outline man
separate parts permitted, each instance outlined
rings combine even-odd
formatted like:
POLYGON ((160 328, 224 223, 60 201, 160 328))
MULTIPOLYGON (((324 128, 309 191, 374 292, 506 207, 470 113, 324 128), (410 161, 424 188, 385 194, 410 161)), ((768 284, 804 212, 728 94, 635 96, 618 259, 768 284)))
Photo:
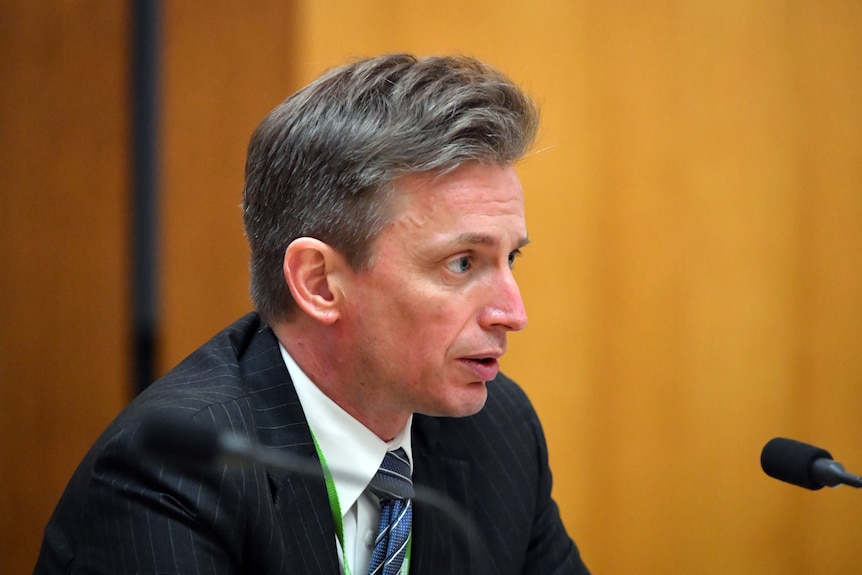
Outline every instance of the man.
POLYGON ((257 311, 232 324, 135 399, 105 432, 77 470, 47 527, 36 573, 240 573, 583 574, 587 572, 551 498, 551 480, 544 437, 537 416, 519 386, 498 372, 508 332, 523 329, 527 319, 511 267, 527 241, 522 190, 512 165, 530 149, 538 118, 532 102, 502 74, 472 59, 389 55, 335 68, 281 104, 258 126, 249 147, 244 194, 244 220, 251 249, 252 298, 257 311), (195 425, 230 430, 293 460, 315 462, 312 474, 291 473, 259 465, 188 470, 142 454, 136 435, 151 414, 169 414, 195 425), (420 493, 439 494, 451 507, 434 505, 420 493), (380 489, 381 476, 398 483, 388 491, 380 489))

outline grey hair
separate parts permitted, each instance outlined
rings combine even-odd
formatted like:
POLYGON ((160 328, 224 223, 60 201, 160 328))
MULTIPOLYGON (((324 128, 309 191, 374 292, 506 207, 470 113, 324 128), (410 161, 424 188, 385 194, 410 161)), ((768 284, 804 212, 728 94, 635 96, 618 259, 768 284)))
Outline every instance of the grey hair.
POLYGON ((513 83, 495 69, 470 57, 417 57, 408 54, 393 54, 359 61, 330 70, 275 108, 256 129, 249 143, 243 199, 243 220, 251 251, 251 296, 256 309, 267 322, 289 319, 296 307, 282 273, 285 248, 298 237, 315 237, 341 253, 355 270, 371 265, 374 239, 391 217, 388 199, 398 178, 413 173, 445 174, 468 162, 507 166, 523 157, 531 147, 538 127, 538 112, 533 102, 513 83))

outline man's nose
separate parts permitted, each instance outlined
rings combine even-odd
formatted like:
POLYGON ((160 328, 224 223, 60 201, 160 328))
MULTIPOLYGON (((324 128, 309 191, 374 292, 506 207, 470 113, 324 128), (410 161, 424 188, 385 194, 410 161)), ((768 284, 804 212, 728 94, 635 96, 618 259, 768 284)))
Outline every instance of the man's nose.
POLYGON ((494 285, 488 286, 486 294, 488 301, 482 310, 480 321, 485 329, 501 328, 507 331, 520 331, 527 325, 527 315, 519 288, 511 270, 507 269, 494 279, 494 285))

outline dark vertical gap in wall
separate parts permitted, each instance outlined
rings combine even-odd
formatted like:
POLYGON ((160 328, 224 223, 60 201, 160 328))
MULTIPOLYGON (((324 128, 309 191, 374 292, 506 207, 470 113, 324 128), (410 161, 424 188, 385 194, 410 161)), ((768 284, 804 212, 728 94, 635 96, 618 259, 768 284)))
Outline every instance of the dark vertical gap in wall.
POLYGON ((131 39, 131 103, 132 125, 131 159, 132 173, 132 255, 132 361, 134 393, 138 393, 147 387, 155 376, 155 357, 159 328, 158 303, 159 281, 158 243, 159 167, 157 148, 159 131, 159 69, 160 39, 160 2, 156 0, 132 0, 131 39))

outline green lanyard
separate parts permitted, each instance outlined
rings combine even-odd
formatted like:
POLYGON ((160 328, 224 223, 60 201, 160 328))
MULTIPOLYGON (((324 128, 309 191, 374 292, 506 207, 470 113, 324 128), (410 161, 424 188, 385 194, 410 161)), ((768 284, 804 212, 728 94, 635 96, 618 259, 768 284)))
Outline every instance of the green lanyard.
MULTIPOLYGON (((336 529, 336 535, 342 550, 342 556, 345 575, 352 575, 346 553, 345 549, 343 519, 333 478, 325 459, 324 455, 314 434, 310 429, 314 445, 322 466, 327 493, 332 516, 336 529)), ((408 541, 405 558, 399 573, 405 575, 409 572, 409 567, 412 545, 412 529, 408 541)))

